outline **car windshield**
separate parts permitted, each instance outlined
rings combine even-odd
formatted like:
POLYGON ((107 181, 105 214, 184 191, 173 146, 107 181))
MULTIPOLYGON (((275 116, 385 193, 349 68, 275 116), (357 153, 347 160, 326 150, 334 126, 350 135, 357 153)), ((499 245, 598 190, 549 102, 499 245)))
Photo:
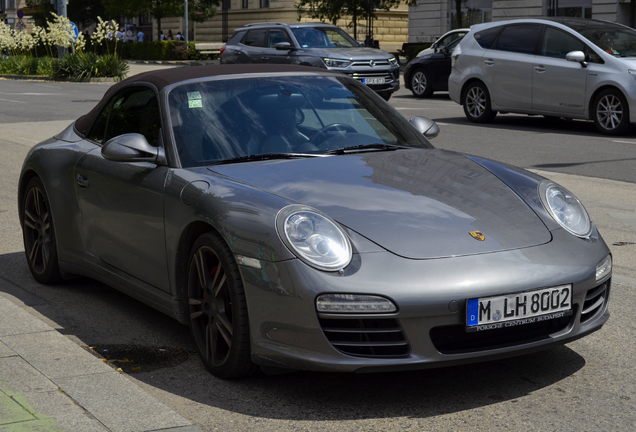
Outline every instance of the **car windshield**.
POLYGON ((345 77, 279 76, 205 81, 180 85, 170 90, 168 100, 172 132, 182 167, 203 166, 230 160, 256 160, 252 156, 263 155, 305 157, 314 157, 336 153, 332 150, 355 147, 367 151, 384 151, 397 146, 432 148, 431 144, 393 108, 379 100, 372 90, 352 79, 345 77))
POLYGON ((360 47, 360 45, 344 31, 340 28, 326 27, 302 27, 291 29, 294 35, 302 48, 347 48, 360 47))
POLYGON ((564 23, 572 28, 604 51, 615 56, 620 57, 636 56, 636 30, 611 23, 590 21, 592 22, 581 24, 576 24, 564 23))

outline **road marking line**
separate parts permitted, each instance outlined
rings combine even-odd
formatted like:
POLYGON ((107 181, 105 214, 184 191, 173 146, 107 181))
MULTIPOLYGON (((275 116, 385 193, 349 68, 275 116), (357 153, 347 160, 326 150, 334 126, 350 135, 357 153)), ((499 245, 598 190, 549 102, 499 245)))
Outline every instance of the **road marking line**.
POLYGON ((18 137, 20 136, 16 137, 15 138, 25 141, 33 143, 37 143, 40 141, 33 140, 28 138, 22 137, 18 137))
POLYGON ((26 104, 28 102, 23 101, 19 101, 7 99, 1 99, 0 97, 0 101, 4 101, 16 103, 22 103, 26 104))

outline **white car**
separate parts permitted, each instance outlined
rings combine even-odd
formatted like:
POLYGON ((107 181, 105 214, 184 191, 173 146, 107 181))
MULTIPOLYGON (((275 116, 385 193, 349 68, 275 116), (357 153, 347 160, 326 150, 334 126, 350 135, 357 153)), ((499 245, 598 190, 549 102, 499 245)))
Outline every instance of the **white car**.
POLYGON ((470 30, 469 28, 462 28, 449 31, 443 35, 438 39, 428 48, 419 52, 416 56, 419 57, 437 52, 457 39, 465 36, 470 30))
POLYGON ((454 50, 452 56, 452 69, 448 84, 450 98, 463 106, 466 117, 473 122, 482 123, 491 121, 497 113, 512 113, 592 120, 599 132, 609 135, 626 134, 636 122, 636 31, 626 26, 604 21, 564 17, 543 19, 523 19, 475 25, 454 50))

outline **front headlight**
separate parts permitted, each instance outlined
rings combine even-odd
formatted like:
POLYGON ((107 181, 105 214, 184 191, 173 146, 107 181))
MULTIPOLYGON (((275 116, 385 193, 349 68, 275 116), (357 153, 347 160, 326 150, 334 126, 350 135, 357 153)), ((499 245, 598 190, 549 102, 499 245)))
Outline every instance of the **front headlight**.
POLYGON ((390 62, 391 66, 395 66, 394 67, 399 65, 398 60, 394 57, 389 59, 389 64, 390 62))
POLYGON ((579 200, 568 190, 550 181, 544 181, 539 184, 539 192, 540 198, 545 208, 550 214, 564 229, 577 236, 582 238, 587 237, 591 234, 592 228, 591 221, 587 212, 579 200))
POLYGON ((345 68, 349 66, 352 62, 349 60, 343 60, 335 59, 323 58, 323 61, 327 67, 341 68, 345 68))
POLYGON ((336 271, 344 268, 350 263, 352 256, 352 250, 350 242, 347 236, 336 222, 311 207, 296 205, 291 205, 282 209, 277 216, 276 224, 279 235, 283 241, 296 256, 309 265, 318 269, 328 271, 336 271))

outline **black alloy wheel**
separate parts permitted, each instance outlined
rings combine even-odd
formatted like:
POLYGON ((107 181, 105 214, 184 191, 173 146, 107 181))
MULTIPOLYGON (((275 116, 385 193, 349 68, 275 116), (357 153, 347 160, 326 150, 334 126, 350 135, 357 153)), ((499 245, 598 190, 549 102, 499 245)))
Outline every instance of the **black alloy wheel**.
POLYGON ((190 327, 198 349, 199 356, 208 370, 219 378, 236 378, 250 374, 259 368, 251 362, 250 349, 249 324, 246 299, 238 267, 227 245, 215 234, 205 233, 194 244, 190 256, 187 284, 187 298, 190 327))
POLYGON ((631 127, 629 109, 628 103, 622 93, 618 89, 609 88, 599 93, 594 102, 594 112, 593 116, 595 125, 598 131, 607 135, 621 135, 626 133, 631 127))
POLYGON ((484 123, 489 122, 496 116, 497 112, 492 110, 490 97, 486 87, 481 81, 474 81, 468 85, 468 86, 464 92, 464 96, 462 102, 463 108, 466 116, 471 122, 480 123, 484 123))
POLYGON ((28 265, 32 274, 37 281, 44 284, 51 284, 61 281, 61 274, 59 266, 55 233, 53 219, 48 198, 40 178, 35 177, 28 182, 23 196, 22 211, 22 219, 23 239, 28 265))
POLYGON ((410 84, 412 93, 415 97, 420 98, 426 98, 431 96, 433 92, 433 89, 430 83, 429 77, 424 69, 420 68, 420 69, 415 70, 410 79, 410 84))

